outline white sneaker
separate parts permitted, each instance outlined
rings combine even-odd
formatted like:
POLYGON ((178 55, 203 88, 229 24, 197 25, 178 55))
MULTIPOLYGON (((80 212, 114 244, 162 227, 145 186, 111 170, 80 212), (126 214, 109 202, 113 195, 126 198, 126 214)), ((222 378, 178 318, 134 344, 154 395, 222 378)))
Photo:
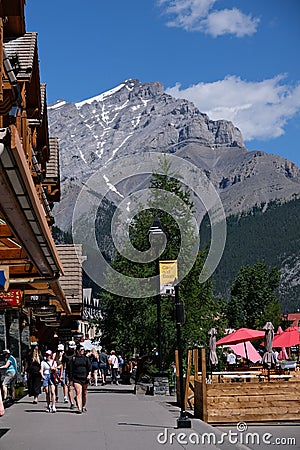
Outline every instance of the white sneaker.
POLYGON ((56 406, 53 406, 52 409, 52 413, 56 413, 56 406))
POLYGON ((64 397, 64 403, 68 403, 68 398, 66 397, 64 397))
POLYGON ((46 412, 51 412, 51 408, 49 404, 46 409, 46 412))

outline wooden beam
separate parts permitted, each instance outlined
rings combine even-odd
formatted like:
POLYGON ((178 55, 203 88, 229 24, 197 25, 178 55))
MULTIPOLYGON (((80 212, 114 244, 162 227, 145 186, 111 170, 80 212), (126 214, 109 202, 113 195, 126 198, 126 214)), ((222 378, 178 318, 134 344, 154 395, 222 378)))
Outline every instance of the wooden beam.
POLYGON ((2 246, 4 246, 8 248, 20 248, 16 239, 10 238, 0 238, 0 243, 1 241, 2 246))
POLYGON ((194 370, 194 378, 195 380, 199 380, 199 376, 198 359, 198 348, 194 348, 196 349, 193 349, 193 354, 194 370))
POLYGON ((201 358, 202 378, 201 388, 202 390, 202 399, 203 403, 202 407, 203 415, 202 419, 205 423, 206 422, 208 421, 208 417, 207 398, 207 393, 206 374, 206 353, 205 348, 201 348, 201 358))
POLYGON ((26 253, 25 252, 22 248, 10 248, 0 247, 0 261, 5 260, 16 260, 26 262, 28 262, 28 258, 26 253))
POLYGON ((190 379, 191 375, 191 370, 192 354, 192 350, 188 350, 188 358, 186 374, 185 395, 184 393, 184 403, 183 407, 186 411, 187 406, 188 396, 190 379))
POLYGON ((18 266, 10 265, 10 278, 18 277, 23 278, 33 277, 33 278, 38 274, 37 270, 33 267, 32 268, 29 272, 28 268, 28 264, 26 264, 24 265, 18 266))
POLYGON ((4 224, 0 224, 0 238, 2 238, 7 237, 5 238, 11 237, 11 238, 13 237, 13 233, 12 232, 8 226, 9 225, 4 224))

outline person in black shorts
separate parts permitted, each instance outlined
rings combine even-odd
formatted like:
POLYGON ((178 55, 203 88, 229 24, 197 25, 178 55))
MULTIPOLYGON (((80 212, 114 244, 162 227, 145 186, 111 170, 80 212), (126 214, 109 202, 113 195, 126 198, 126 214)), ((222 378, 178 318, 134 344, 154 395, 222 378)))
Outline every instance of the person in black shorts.
POLYGON ((106 379, 108 367, 108 356, 105 349, 103 348, 102 347, 99 357, 99 368, 101 376, 102 381, 102 385, 105 385, 106 383, 106 379))
POLYGON ((72 358, 75 356, 76 352, 76 343, 73 341, 69 341, 67 350, 63 356, 63 361, 65 365, 66 371, 66 384, 68 388, 68 395, 70 403, 70 409, 74 409, 75 407, 74 394, 74 387, 72 383, 70 381, 70 366, 72 358))
POLYGON ((92 367, 90 359, 86 356, 84 347, 79 344, 76 348, 76 355, 71 358, 70 363, 70 383, 74 385, 74 388, 76 393, 76 397, 78 412, 80 414, 87 411, 86 407, 87 395, 87 390, 89 382, 91 375, 92 367))

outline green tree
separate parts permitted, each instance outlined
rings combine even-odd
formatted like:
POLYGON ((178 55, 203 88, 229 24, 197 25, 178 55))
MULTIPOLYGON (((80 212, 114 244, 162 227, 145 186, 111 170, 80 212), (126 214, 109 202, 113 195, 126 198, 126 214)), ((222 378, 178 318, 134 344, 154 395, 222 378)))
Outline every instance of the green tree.
MULTIPOLYGON (((186 238, 183 250, 183 259, 197 243, 197 237, 191 221, 193 213, 193 204, 190 198, 190 191, 178 181, 178 176, 172 173, 171 168, 166 159, 162 157, 161 164, 163 174, 153 173, 150 185, 153 192, 147 209, 143 209, 133 220, 130 227, 130 239, 133 246, 141 252, 149 249, 148 231, 155 216, 159 216, 163 229, 167 236, 167 245, 159 260, 173 260, 177 258, 181 245, 181 238, 180 229, 184 229, 186 238), (174 202, 172 198, 165 195, 166 191, 175 194, 183 203, 174 202), (164 210, 158 209, 156 205, 164 203, 164 210)), ((114 346, 126 353, 136 351, 141 354, 147 353, 157 346, 156 297, 130 299, 104 291, 101 296, 104 310, 103 318, 99 324, 103 334, 103 344, 110 347, 114 346)), ((182 329, 185 350, 189 346, 199 344, 206 344, 208 340, 208 330, 213 326, 221 325, 224 321, 223 305, 213 299, 213 284, 211 280, 199 285, 199 276, 206 257, 206 249, 196 253, 195 261, 192 268, 180 284, 179 292, 180 298, 184 301, 186 309, 186 322, 182 329)), ((176 330, 174 318, 174 297, 161 297, 161 306, 162 350, 165 367, 174 359, 174 351, 176 347, 176 330)), ((155 261, 146 264, 142 264, 128 260, 118 253, 111 265, 118 271, 131 277, 149 277, 157 274, 157 265, 155 261)), ((179 276, 181 275, 179 266, 179 276)))
POLYGON ((280 278, 280 274, 277 268, 268 269, 267 265, 262 260, 252 266, 248 265, 241 268, 236 279, 231 286, 231 298, 228 304, 228 317, 229 325, 234 328, 246 327, 253 328, 261 328, 267 321, 271 321, 274 326, 278 326, 280 322, 280 315, 281 311, 279 301, 277 294, 280 278))

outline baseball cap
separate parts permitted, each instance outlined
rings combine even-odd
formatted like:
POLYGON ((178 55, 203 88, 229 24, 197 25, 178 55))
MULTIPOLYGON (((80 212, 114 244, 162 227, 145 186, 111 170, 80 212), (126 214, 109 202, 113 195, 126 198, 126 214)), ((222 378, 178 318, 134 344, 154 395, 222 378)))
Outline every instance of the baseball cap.
POLYGON ((48 355, 52 356, 53 354, 51 350, 47 350, 45 353, 48 355))
POLYGON ((64 350, 64 345, 63 344, 59 344, 57 348, 58 348, 59 352, 61 350, 64 350))
POLYGON ((10 350, 6 349, 4 349, 3 352, 3 354, 10 354, 10 350))
POLYGON ((70 348, 76 348, 76 344, 75 341, 69 341, 68 345, 69 345, 70 348))

